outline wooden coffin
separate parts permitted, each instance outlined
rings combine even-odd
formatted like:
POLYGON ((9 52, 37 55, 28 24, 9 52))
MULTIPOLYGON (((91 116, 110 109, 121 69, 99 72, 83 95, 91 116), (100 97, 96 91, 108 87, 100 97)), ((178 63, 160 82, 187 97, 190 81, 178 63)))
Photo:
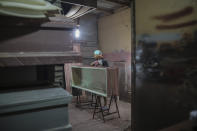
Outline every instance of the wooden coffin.
POLYGON ((81 89, 98 95, 106 97, 112 95, 118 95, 118 73, 118 68, 114 68, 106 67, 108 68, 96 67, 92 67, 76 66, 72 66, 72 87, 75 88, 81 89))

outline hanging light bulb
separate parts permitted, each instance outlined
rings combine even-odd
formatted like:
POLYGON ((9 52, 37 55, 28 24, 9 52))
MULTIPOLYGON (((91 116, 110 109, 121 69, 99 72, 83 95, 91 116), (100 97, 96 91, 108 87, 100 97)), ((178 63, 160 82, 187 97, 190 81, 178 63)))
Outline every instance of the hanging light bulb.
POLYGON ((79 23, 80 19, 78 17, 77 22, 77 28, 75 30, 75 38, 79 38, 80 36, 80 32, 79 28, 80 24, 79 23))
POLYGON ((78 38, 80 37, 80 30, 77 28, 75 31, 75 37, 78 38))

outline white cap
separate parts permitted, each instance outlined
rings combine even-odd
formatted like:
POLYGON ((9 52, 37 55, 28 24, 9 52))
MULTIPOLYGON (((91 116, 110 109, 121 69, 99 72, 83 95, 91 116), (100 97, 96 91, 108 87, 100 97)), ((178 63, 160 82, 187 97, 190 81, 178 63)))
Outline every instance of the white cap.
POLYGON ((94 53, 94 55, 102 55, 102 52, 99 50, 95 50, 94 53))

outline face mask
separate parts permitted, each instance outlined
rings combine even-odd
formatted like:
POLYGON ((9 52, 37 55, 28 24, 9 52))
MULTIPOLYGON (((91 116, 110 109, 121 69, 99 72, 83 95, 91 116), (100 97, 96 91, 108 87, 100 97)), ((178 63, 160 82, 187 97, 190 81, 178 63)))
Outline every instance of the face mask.
POLYGON ((98 61, 101 66, 102 64, 102 59, 99 59, 98 61))

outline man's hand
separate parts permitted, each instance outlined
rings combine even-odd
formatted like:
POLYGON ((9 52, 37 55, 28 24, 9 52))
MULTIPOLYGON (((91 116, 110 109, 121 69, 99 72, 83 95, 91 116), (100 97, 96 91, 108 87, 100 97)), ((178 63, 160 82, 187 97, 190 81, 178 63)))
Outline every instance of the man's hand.
POLYGON ((92 62, 90 65, 93 66, 98 66, 99 64, 99 62, 97 61, 92 62))

